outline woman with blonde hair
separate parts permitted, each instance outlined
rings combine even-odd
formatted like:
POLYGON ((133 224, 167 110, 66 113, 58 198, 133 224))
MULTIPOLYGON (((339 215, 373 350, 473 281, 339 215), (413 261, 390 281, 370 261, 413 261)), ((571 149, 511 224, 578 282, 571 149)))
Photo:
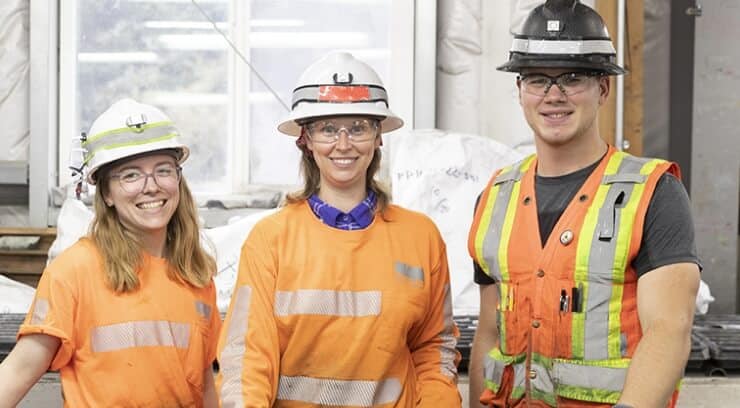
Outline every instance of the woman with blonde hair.
POLYGON ((294 91, 291 115, 277 129, 297 138, 302 154, 304 189, 288 196, 287 206, 256 224, 243 245, 235 290, 219 344, 219 388, 222 407, 374 406, 401 407, 459 407, 461 402, 456 385, 458 354, 455 348, 458 332, 452 320, 448 267, 445 245, 430 218, 389 203, 389 198, 374 178, 379 167, 381 134, 401 127, 403 122, 389 110, 386 91, 374 70, 348 53, 332 53, 307 68, 294 91))
POLYGON ((202 247, 195 204, 179 167, 188 157, 190 149, 180 141, 179 133, 167 116, 155 107, 124 99, 114 104, 96 119, 83 146, 86 150, 87 182, 97 186, 94 200, 95 216, 90 233, 54 259, 43 272, 32 307, 19 331, 16 346, 0 367, 0 407, 14 407, 46 370, 59 370, 65 406, 105 406, 128 407, 151 406, 217 406, 212 370, 220 321, 212 277, 215 272, 215 261, 202 247))

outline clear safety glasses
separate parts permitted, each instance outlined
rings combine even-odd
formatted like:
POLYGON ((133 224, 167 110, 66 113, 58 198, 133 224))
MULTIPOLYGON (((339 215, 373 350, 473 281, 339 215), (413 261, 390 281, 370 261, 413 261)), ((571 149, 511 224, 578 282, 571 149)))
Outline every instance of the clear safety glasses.
POLYGON ((377 135, 377 131, 380 126, 380 121, 373 119, 338 119, 331 119, 321 120, 310 123, 306 126, 310 140, 317 143, 330 144, 334 144, 339 140, 340 134, 343 130, 347 135, 349 140, 354 143, 359 143, 374 140, 377 135))

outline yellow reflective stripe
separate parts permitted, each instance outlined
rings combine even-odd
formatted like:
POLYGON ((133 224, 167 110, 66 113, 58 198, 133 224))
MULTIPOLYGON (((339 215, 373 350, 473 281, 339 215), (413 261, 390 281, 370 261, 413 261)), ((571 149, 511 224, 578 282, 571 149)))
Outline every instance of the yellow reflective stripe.
POLYGON ((546 403, 552 407, 557 407, 557 398, 555 394, 548 393, 534 388, 531 391, 532 398, 546 403))
POLYGON ((513 187, 509 200, 502 228, 500 242, 498 250, 498 260, 500 271, 503 281, 510 281, 508 263, 508 250, 514 219, 516 214, 518 197, 520 192, 521 184, 520 182, 516 182, 513 187))
MULTIPOLYGON (((631 216, 622 216, 620 220, 619 231, 612 270, 614 271, 611 298, 609 304, 608 337, 608 355, 610 359, 617 359, 622 356, 620 330, 621 324, 622 297, 624 289, 623 284, 625 279, 624 272, 626 271, 629 248, 632 238, 633 228, 636 212, 645 190, 645 183, 636 183, 628 201, 622 210, 622 214, 627 214, 631 216)), ((642 166, 639 174, 650 175, 663 160, 651 160, 642 166)))
POLYGON ((623 388, 627 370, 631 360, 622 358, 613 360, 591 360, 583 361, 560 359, 555 359, 553 363, 553 376, 558 379, 556 394, 566 398, 599 403, 616 403, 620 396, 623 388))
POLYGON ((145 130, 158 127, 167 126, 172 126, 174 122, 170 121, 161 121, 159 122, 148 123, 141 126, 137 126, 135 130, 130 127, 126 127, 115 129, 110 130, 92 135, 88 135, 86 141, 81 145, 84 147, 89 144, 92 143, 101 138, 112 134, 132 132, 137 132, 139 133, 145 130))
POLYGON ((499 338, 500 348, 503 350, 508 350, 507 340, 507 335, 506 314, 510 303, 509 296, 509 283, 503 281, 498 284, 500 292, 499 295, 499 312, 498 316, 499 330, 499 338))
MULTIPOLYGON (((584 310, 579 313, 572 313, 572 340, 571 344, 572 354, 574 358, 584 358, 585 352, 585 320, 586 312, 585 308, 587 304, 589 287, 588 275, 588 271, 590 252, 599 214, 599 209, 603 206, 609 190, 610 186, 601 184, 598 188, 591 206, 589 207, 580 232, 577 247, 574 276, 575 282, 582 284, 581 302, 584 306, 584 310)), ((605 170, 605 174, 615 174, 618 170, 624 156, 621 152, 616 152, 610 158, 605 170)))
POLYGON ((89 162, 96 153, 102 150, 107 150, 140 145, 148 144, 157 142, 173 138, 178 136, 178 133, 172 132, 161 136, 152 138, 150 139, 134 141, 129 141, 117 143, 106 144, 88 152, 85 159, 85 165, 89 162))
MULTIPOLYGON (((516 182, 513 187, 507 207, 506 214, 504 218, 504 225, 502 226, 500 242, 498 250, 498 260, 500 272, 502 277, 501 294, 500 298, 504 300, 501 306, 502 312, 510 313, 514 313, 512 309, 513 301, 509 296, 517 296, 510 289, 510 285, 505 283, 510 281, 508 262, 508 249, 511 236, 511 232, 516 212, 518 198, 520 190, 520 182, 516 182)), ((508 351, 508 345, 506 341, 507 336, 506 319, 505 313, 502 313, 499 326, 500 328, 500 344, 502 350, 508 351)))
MULTIPOLYGON (((476 257, 480 266, 490 278, 491 274, 490 268, 483 255, 483 248, 484 240, 488 232, 495 204, 500 188, 500 184, 493 184, 487 198, 486 203, 479 203, 479 205, 484 205, 484 210, 476 233, 475 246, 476 257)), ((503 174, 512 170, 512 166, 507 166, 498 174, 503 174)))

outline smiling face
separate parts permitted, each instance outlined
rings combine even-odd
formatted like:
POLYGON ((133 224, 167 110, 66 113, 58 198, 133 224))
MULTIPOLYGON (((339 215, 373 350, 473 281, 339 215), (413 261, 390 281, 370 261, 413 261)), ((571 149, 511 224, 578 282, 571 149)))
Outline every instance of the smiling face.
POLYGON ((372 126, 368 129, 369 137, 362 137, 360 128, 352 127, 366 122, 368 118, 360 117, 338 116, 329 119, 325 118, 308 125, 309 131, 306 146, 311 152, 320 172, 320 190, 324 193, 331 191, 336 191, 361 193, 363 197, 366 189, 366 172, 373 158, 375 149, 380 146, 381 138, 378 126, 372 126), (333 125, 327 132, 335 132, 337 137, 336 141, 321 143, 322 138, 318 137, 317 132, 321 132, 321 127, 326 125, 333 125), (319 127, 311 126, 318 123, 319 127))
MULTIPOLYGON (((570 95, 565 95, 559 86, 553 85, 544 96, 526 92, 522 81, 517 81, 520 102, 526 119, 535 134, 536 143, 554 147, 565 145, 592 138, 598 138, 598 109, 605 102, 609 92, 609 78, 605 76, 596 76, 588 78, 583 91, 570 95)), ((542 74, 552 77, 556 77, 562 74, 573 71, 572 69, 539 68, 521 71, 521 75, 542 74)))
POLYGON ((169 154, 155 153, 114 164, 107 173, 106 179, 107 187, 103 197, 107 206, 115 208, 121 223, 130 231, 165 238, 168 224, 179 204, 179 172, 176 160, 169 154), (138 175, 140 180, 134 180, 138 175), (139 185, 143 179, 143 186, 139 185))

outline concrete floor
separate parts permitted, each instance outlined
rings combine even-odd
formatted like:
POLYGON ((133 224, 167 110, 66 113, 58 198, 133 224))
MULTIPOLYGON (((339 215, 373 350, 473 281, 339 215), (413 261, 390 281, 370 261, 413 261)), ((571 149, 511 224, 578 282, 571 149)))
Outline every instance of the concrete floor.
MULTIPOLYGON (((707 377, 699 375, 691 374, 684 381, 678 404, 678 408, 734 408, 740 406, 740 374, 735 374, 728 377, 707 377)), ((47 374, 34 387, 18 407, 23 408, 36 408, 61 407, 61 399, 60 386, 57 374, 47 374)), ((461 376, 459 386, 464 401, 463 408, 468 408, 468 380, 467 376, 461 376)))

